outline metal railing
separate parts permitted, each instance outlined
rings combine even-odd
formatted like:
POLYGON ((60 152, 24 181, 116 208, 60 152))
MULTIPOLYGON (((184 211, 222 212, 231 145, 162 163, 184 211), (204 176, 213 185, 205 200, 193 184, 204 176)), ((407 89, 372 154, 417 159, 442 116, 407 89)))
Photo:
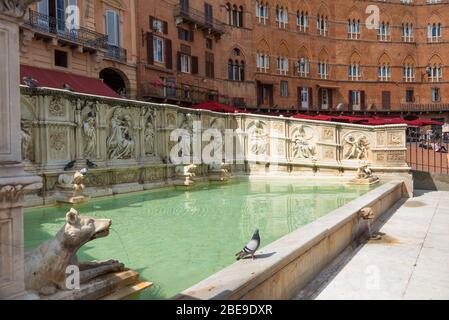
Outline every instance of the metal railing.
POLYGON ((107 58, 119 61, 125 63, 127 62, 127 50, 118 46, 111 45, 107 45, 107 49, 106 56, 107 58))
POLYGON ((409 128, 407 131, 407 142, 406 140, 407 149, 406 162, 413 170, 435 173, 449 174, 449 159, 448 155, 449 145, 449 135, 446 133, 440 133, 430 130, 424 133, 419 131, 418 129, 409 128))
POLYGON ((401 103, 399 109, 405 111, 449 111, 449 104, 445 103, 430 103, 426 104, 418 103, 401 103))
POLYGON ((199 103, 211 100, 216 100, 218 97, 218 92, 195 86, 189 85, 179 85, 181 86, 159 83, 147 83, 143 85, 143 90, 142 94, 143 98, 158 98, 193 103, 199 103))
POLYGON ((78 29, 74 29, 70 30, 66 28, 65 21, 64 19, 60 19, 44 14, 29 9, 29 19, 24 23, 33 29, 42 32, 53 34, 62 39, 80 44, 84 46, 101 49, 107 49, 107 44, 108 36, 104 34, 81 27, 78 29))
POLYGON ((222 22, 216 19, 208 17, 202 12, 198 10, 191 8, 190 7, 186 8, 178 4, 174 9, 174 13, 175 17, 181 17, 192 21, 198 24, 199 26, 210 29, 213 31, 220 33, 225 33, 224 25, 222 22))

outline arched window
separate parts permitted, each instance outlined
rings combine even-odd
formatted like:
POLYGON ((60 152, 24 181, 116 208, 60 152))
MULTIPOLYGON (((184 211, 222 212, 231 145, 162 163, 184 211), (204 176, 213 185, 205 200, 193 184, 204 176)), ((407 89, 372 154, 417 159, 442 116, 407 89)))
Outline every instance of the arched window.
POLYGON ((256 16, 258 19, 259 23, 267 24, 266 23, 266 22, 269 16, 268 13, 269 12, 268 7, 268 2, 261 0, 256 0, 256 16))
POLYGON ((241 6, 237 7, 237 5, 232 5, 228 3, 227 2, 226 7, 228 18, 228 24, 232 26, 239 27, 243 27, 243 7, 241 6))
POLYGON ((384 21, 380 23, 378 29, 378 40, 383 41, 390 41, 390 23, 384 21))
POLYGON ((328 34, 328 17, 324 15, 318 15, 317 18, 317 29, 319 34, 325 36, 328 34))
POLYGON ((309 59, 305 56, 301 56, 298 61, 297 64, 297 72, 300 77, 308 77, 309 73, 309 59))
POLYGON ((358 19, 349 19, 348 22, 348 38, 353 39, 359 39, 360 37, 360 20, 358 19))
POLYGON ((308 12, 303 10, 298 10, 297 13, 297 24, 298 30, 303 32, 307 31, 309 22, 308 24, 309 19, 308 12))
POLYGON ((278 23, 278 27, 281 28, 286 28, 286 27, 288 23, 288 9, 278 5, 276 7, 276 22, 278 23))
POLYGON ((231 53, 232 57, 228 60, 228 80, 239 81, 244 81, 245 79, 245 63, 241 58, 241 52, 239 48, 234 48, 231 53))
POLYGON ((413 24, 408 22, 404 22, 406 23, 402 23, 401 32, 402 41, 405 42, 413 42, 414 37, 414 33, 413 24))
POLYGON ((427 39, 428 37, 428 42, 438 42, 441 40, 442 32, 441 23, 431 23, 433 24, 428 24, 428 34, 427 39))

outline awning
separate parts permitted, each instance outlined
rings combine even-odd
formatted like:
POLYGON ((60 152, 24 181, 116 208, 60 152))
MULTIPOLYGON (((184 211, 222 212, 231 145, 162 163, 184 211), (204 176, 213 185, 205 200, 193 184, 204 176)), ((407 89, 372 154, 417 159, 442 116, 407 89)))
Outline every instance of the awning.
POLYGON ((199 104, 196 105, 192 108, 199 109, 213 111, 217 112, 232 113, 243 113, 244 111, 240 109, 233 106, 218 103, 214 101, 209 101, 199 104))
POLYGON ((58 89, 64 89, 64 85, 66 84, 75 92, 117 98, 121 98, 121 96, 99 79, 83 76, 47 69, 40 68, 24 65, 20 65, 20 79, 22 85, 27 85, 24 81, 25 76, 36 80, 37 87, 46 87, 58 89))

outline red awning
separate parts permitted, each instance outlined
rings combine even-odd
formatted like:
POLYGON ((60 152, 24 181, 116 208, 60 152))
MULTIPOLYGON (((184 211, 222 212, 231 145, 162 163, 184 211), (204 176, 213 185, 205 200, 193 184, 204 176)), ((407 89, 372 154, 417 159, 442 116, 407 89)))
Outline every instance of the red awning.
POLYGON ((221 104, 213 101, 209 101, 193 106, 193 108, 198 109, 213 111, 217 112, 232 113, 243 113, 244 111, 238 108, 229 105, 221 104))
POLYGON ((314 115, 296 114, 291 117, 301 119, 315 120, 339 122, 361 124, 366 125, 375 125, 398 124, 406 124, 409 126, 419 127, 429 125, 443 126, 443 123, 437 121, 424 119, 408 120, 399 117, 391 118, 385 118, 376 116, 368 117, 337 116, 321 115, 314 115))
POLYGON ((30 77, 37 81, 36 85, 39 87, 46 87, 58 89, 64 89, 65 84, 69 85, 73 90, 74 92, 118 98, 122 97, 99 79, 62 72, 48 69, 44 69, 25 65, 20 65, 20 74, 21 84, 25 84, 23 81, 24 77, 30 77))

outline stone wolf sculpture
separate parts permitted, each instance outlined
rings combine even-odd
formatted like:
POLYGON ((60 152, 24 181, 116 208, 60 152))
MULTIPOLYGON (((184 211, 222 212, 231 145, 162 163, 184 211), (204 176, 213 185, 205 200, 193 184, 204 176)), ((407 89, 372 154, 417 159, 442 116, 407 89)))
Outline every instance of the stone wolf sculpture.
POLYGON ((50 295, 56 293, 57 289, 66 290, 66 270, 69 265, 78 266, 80 271, 80 282, 81 284, 106 273, 124 271, 124 265, 115 260, 111 260, 100 262, 95 261, 91 262, 78 263, 76 254, 79 248, 88 242, 97 238, 106 237, 109 233, 109 229, 112 223, 111 219, 95 219, 84 216, 80 216, 76 210, 72 208, 66 215, 66 223, 60 230, 53 239, 47 241, 37 248, 31 251, 25 253, 25 286, 27 290, 33 291, 43 295, 50 295))

